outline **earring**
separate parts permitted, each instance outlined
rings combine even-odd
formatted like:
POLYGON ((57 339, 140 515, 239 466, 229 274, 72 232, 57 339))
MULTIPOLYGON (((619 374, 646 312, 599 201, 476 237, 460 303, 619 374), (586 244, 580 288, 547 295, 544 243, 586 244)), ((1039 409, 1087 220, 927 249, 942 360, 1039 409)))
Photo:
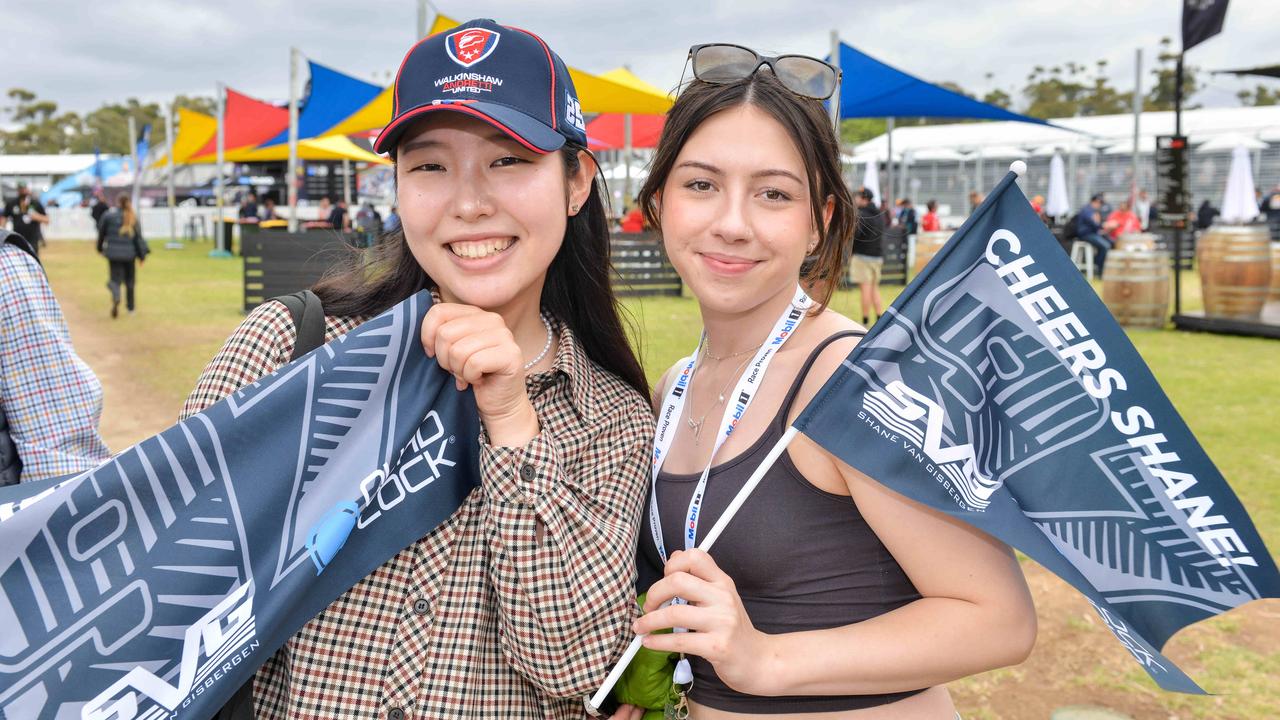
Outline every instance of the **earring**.
POLYGON ((570 206, 571 214, 576 214, 578 211, 579 207, 577 204, 573 204, 570 206))

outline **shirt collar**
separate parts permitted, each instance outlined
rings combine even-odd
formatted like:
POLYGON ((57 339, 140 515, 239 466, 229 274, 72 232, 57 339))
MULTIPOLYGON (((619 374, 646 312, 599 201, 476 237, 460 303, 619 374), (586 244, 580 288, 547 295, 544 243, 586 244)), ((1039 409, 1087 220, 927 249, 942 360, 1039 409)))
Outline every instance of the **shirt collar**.
POLYGON ((557 318, 552 317, 552 325, 559 338, 551 370, 530 374, 527 379, 527 386, 531 394, 542 391, 561 383, 568 383, 568 394, 575 411, 584 422, 590 422, 595 418, 597 409, 590 400, 594 384, 592 363, 570 328, 557 318))

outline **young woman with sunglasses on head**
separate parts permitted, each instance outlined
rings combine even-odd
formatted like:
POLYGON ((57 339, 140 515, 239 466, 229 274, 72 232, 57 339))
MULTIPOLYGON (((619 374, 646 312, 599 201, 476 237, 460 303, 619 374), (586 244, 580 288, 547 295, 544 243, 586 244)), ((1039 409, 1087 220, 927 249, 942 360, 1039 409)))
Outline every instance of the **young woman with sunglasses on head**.
MULTIPOLYGON (((646 635, 645 647, 683 653, 691 663, 690 716, 698 720, 763 715, 803 718, 954 718, 955 712, 944 682, 1025 659, 1037 632, 1033 606, 1017 562, 1009 548, 969 526, 897 495, 800 435, 743 503, 709 554, 695 549, 769 450, 856 344, 864 329, 825 307, 856 221, 854 206, 840 175, 837 141, 821 103, 839 85, 836 69, 811 57, 763 58, 747 48, 711 44, 691 49, 695 78, 672 107, 639 201, 662 238, 671 261, 699 303, 705 330, 695 354, 669 370, 654 394, 658 415, 653 490, 641 537, 640 588, 649 591, 636 634, 683 627, 687 632, 646 635), (827 291, 811 301, 798 286, 798 279, 827 291)), ((625 706, 617 717, 638 717, 639 710, 625 706)))
MULTIPOLYGON (((448 520, 361 581, 300 630, 258 673, 253 687, 257 718, 580 718, 583 697, 602 681, 634 616, 635 539, 645 492, 652 428, 646 381, 626 338, 610 283, 607 216, 572 83, 562 61, 532 33, 481 19, 419 42, 407 55, 396 80, 394 116, 375 146, 395 159, 401 227, 371 251, 370 262, 319 284, 329 340, 423 289, 438 294, 422 325, 425 351, 473 391, 482 424, 479 485, 448 520)), ((192 414, 285 363, 295 345, 294 325, 282 304, 270 301, 252 312, 206 369, 184 411, 192 414)))

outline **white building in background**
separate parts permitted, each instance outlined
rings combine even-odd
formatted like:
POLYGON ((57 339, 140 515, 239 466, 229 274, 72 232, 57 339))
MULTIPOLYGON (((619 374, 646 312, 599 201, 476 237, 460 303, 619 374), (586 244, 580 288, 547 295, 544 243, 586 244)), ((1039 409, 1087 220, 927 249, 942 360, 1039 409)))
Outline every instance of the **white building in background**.
MULTIPOLYGON (((1114 201, 1128 194, 1132 176, 1134 118, 1133 114, 1054 119, 1058 127, 1016 122, 974 122, 921 126, 899 126, 893 131, 894 189, 889 190, 883 164, 887 157, 888 137, 884 134, 854 147, 846 175, 855 180, 862 177, 866 161, 881 163, 881 187, 889 197, 908 197, 920 208, 931 198, 951 207, 951 215, 960 216, 967 212, 969 191, 987 192, 1007 171, 1010 161, 1023 158, 1028 164, 1028 175, 1018 181, 1028 196, 1047 193, 1049 162, 1055 151, 1061 153, 1067 165, 1070 204, 1078 208, 1095 192, 1106 192, 1114 201)), ((1237 144, 1245 144, 1251 150, 1255 185, 1266 194, 1280 182, 1280 106, 1184 110, 1181 127, 1191 146, 1189 174, 1193 205, 1205 199, 1220 207, 1232 151, 1237 144)), ((1146 112, 1140 116, 1138 187, 1155 196, 1154 137, 1174 134, 1174 112, 1146 112)))
POLYGON ((93 165, 96 157, 92 154, 47 154, 45 155, 0 155, 0 187, 7 198, 15 190, 18 183, 25 182, 35 194, 42 193, 60 179, 93 165))

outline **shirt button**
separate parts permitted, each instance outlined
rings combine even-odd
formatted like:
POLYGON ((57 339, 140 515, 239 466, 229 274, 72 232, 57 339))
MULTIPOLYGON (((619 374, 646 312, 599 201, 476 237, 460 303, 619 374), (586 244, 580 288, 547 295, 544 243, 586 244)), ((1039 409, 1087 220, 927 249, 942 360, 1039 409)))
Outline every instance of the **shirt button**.
POLYGON ((419 615, 426 615, 429 609, 429 604, 424 598, 417 598, 413 604, 413 611, 419 615))
POLYGON ((397 707, 390 710, 387 715, 388 720, 406 720, 408 716, 406 712, 401 708, 397 707))
POLYGON ((536 476, 536 468, 531 464, 524 464, 520 469, 520 475, 523 480, 528 481, 532 481, 536 476))

